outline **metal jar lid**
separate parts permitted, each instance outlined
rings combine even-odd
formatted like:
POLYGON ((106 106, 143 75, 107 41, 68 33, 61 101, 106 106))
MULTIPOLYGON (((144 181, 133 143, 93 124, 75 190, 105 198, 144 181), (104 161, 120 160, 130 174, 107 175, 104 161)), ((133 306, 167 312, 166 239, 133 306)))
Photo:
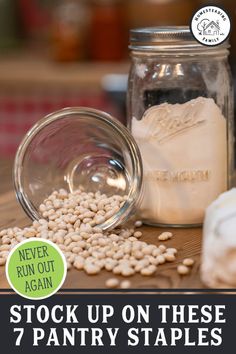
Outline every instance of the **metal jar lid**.
MULTIPOLYGON (((212 48, 203 45, 196 40, 193 36, 188 26, 166 26, 164 27, 160 26, 158 27, 151 27, 132 29, 130 31, 130 46, 128 47, 132 50, 145 51, 151 50, 149 51, 177 50, 201 49, 208 50, 212 50, 212 48)), ((229 47, 228 42, 224 42, 224 43, 216 48, 223 49, 229 47)))

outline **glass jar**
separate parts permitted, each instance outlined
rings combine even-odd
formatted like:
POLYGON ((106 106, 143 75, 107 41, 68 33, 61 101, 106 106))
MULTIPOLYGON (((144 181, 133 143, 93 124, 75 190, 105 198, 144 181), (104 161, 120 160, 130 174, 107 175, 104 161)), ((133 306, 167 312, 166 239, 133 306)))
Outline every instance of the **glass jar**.
POLYGON ((14 166, 14 182, 17 198, 28 216, 33 220, 43 218, 38 208, 44 200, 56 190, 63 188, 69 192, 73 192, 82 186, 86 192, 95 192, 99 191, 109 196, 116 195, 127 196, 124 204, 114 215, 98 226, 105 230, 113 228, 126 220, 134 211, 139 200, 142 182, 142 162, 138 147, 129 131, 117 120, 106 113, 91 108, 76 107, 78 108, 68 108, 52 113, 36 123, 26 135, 19 147, 16 156, 14 166))
POLYGON ((74 0, 59 0, 55 9, 52 21, 52 39, 51 43, 52 47, 52 55, 55 60, 61 62, 68 62, 80 60, 86 58, 86 36, 88 31, 89 23, 89 10, 87 6, 86 7, 86 2, 74 0))
POLYGON ((89 38, 89 52, 92 60, 97 61, 120 61, 125 57, 128 38, 126 28, 124 8, 124 0, 91 0, 91 7, 90 31, 89 38))
POLYGON ((140 216, 148 224, 177 226, 196 226, 202 223, 206 208, 218 195, 228 189, 231 184, 233 168, 233 102, 231 77, 227 59, 229 46, 227 42, 215 47, 203 46, 194 39, 188 27, 158 27, 131 30, 130 44, 132 63, 129 77, 128 100, 128 114, 129 126, 141 152, 144 171, 144 194, 140 209, 140 216))

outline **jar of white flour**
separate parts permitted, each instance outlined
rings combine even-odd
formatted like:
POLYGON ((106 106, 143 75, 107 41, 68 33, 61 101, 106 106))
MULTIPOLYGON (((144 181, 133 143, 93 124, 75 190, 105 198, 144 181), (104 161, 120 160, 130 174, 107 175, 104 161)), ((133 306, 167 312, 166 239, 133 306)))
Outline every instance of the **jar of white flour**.
POLYGON ((149 224, 176 226, 195 226, 202 223, 206 208, 218 195, 228 189, 231 183, 233 168, 233 106, 231 78, 227 60, 229 46, 227 42, 215 47, 203 46, 193 38, 188 27, 156 27, 131 30, 130 44, 132 63, 129 79, 128 106, 129 125, 141 152, 144 170, 144 188, 143 199, 139 210, 141 219, 149 224))

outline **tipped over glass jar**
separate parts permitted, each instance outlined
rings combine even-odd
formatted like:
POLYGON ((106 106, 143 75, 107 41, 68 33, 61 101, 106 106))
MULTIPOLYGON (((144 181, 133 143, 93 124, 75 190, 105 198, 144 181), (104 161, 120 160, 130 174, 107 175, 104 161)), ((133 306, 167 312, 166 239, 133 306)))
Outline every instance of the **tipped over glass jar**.
POLYGON ((17 198, 28 216, 34 221, 43 217, 40 208, 41 203, 55 191, 63 189, 70 193, 74 192, 82 186, 84 191, 94 193, 99 192, 108 196, 118 195, 126 197, 122 206, 99 226, 104 230, 113 228, 126 220, 134 211, 139 200, 142 183, 142 162, 138 147, 129 131, 117 120, 106 113, 88 108, 78 107, 76 108, 68 108, 52 113, 36 123, 24 138, 17 151, 14 167, 14 181, 17 198))
POLYGON ((128 114, 129 126, 141 152, 143 162, 144 174, 143 185, 144 191, 140 211, 140 216, 145 223, 163 226, 188 227, 202 224, 206 207, 221 193, 230 188, 233 171, 233 102, 231 77, 227 59, 229 45, 227 41, 216 47, 203 46, 194 39, 188 27, 158 27, 131 30, 130 37, 130 45, 132 64, 129 77, 128 100, 128 114))

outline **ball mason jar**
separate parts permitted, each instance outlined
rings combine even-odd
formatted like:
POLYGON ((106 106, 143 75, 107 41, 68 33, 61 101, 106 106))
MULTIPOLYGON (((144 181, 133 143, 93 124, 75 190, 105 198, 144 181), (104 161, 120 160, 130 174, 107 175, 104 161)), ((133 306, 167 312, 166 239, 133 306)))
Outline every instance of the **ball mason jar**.
POLYGON ((128 124, 141 152, 144 171, 143 186, 144 192, 139 212, 142 219, 147 223, 161 226, 188 227, 202 224, 206 208, 218 195, 230 187, 233 173, 233 97, 232 82, 228 63, 229 45, 227 41, 216 47, 203 46, 194 39, 188 27, 164 27, 133 29, 130 33, 130 46, 132 62, 129 78, 128 97, 128 124))
POLYGON ((55 191, 62 188, 71 193, 81 187, 87 192, 95 192, 99 191, 109 196, 114 195, 127 196, 123 206, 102 224, 98 225, 104 230, 110 229, 124 222, 134 212, 140 196, 142 181, 142 162, 138 147, 128 129, 117 120, 108 114, 94 109, 81 107, 73 107, 64 109, 53 113, 45 117, 34 125, 25 136, 18 149, 15 160, 13 173, 16 196, 27 215, 33 220, 38 220, 42 217, 39 207, 42 202, 55 191))

